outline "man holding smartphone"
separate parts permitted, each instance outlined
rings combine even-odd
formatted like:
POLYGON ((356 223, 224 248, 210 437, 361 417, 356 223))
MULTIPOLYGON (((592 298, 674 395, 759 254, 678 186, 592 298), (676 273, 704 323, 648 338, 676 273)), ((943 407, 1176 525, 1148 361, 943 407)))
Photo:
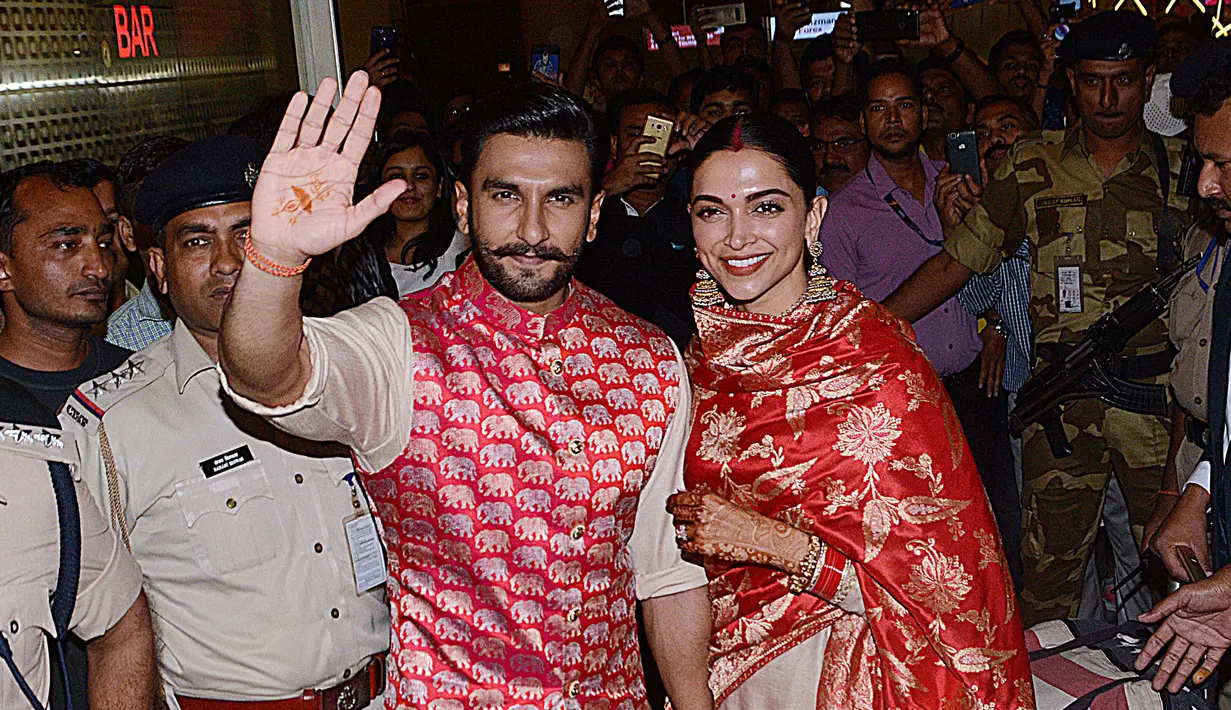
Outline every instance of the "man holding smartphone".
POLYGON ((635 89, 618 94, 609 105, 608 118, 614 164, 604 177, 603 188, 607 196, 601 212, 597 238, 583 250, 576 269, 579 280, 615 301, 620 307, 660 326, 682 350, 696 331, 688 291, 700 263, 695 258, 686 192, 674 178, 679 158, 669 150, 683 145, 671 139, 675 109, 667 97, 651 89, 635 89), (651 134, 657 126, 665 126, 668 133, 663 150, 666 155, 645 151, 664 141, 651 134))

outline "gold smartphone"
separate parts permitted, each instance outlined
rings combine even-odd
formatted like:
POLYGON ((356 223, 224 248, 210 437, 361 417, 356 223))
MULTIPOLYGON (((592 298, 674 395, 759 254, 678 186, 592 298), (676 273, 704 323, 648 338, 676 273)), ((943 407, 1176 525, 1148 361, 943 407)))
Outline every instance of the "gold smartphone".
MULTIPOLYGON (((669 119, 649 114, 646 119, 641 135, 654 138, 653 142, 644 144, 639 147, 638 153, 651 153, 665 158, 670 144, 671 135, 674 128, 674 122, 669 119)), ((656 180, 660 178, 661 174, 651 174, 647 176, 656 180)))
POLYGON ((1176 549, 1188 573, 1191 582, 1197 582, 1206 579, 1207 575, 1196 557, 1194 552, 1190 547, 1182 545, 1177 545, 1176 549))

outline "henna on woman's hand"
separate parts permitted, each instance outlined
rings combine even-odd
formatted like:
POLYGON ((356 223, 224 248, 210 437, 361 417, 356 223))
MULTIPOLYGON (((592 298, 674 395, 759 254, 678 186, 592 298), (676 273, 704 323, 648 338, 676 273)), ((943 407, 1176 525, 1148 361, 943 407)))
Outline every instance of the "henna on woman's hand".
POLYGON ((751 563, 773 567, 789 574, 797 574, 808 550, 811 535, 784 522, 774 519, 710 493, 681 492, 674 495, 668 500, 668 509, 673 515, 677 529, 685 533, 678 543, 682 551, 730 563, 751 563))

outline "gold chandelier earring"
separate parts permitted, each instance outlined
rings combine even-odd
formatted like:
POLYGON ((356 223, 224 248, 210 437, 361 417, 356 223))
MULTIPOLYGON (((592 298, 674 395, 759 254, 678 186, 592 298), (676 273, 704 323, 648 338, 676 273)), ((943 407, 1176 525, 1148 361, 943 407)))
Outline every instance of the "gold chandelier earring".
POLYGON ((703 268, 696 273, 696 281, 692 296, 692 301, 695 307, 704 309, 718 307, 724 303, 725 299, 721 290, 716 281, 708 271, 703 268))
POLYGON ((806 289, 804 299, 807 303, 814 304, 834 299, 837 295, 834 287, 835 279, 827 273, 821 262, 822 246, 818 239, 807 246, 812 262, 808 272, 808 285, 806 289))

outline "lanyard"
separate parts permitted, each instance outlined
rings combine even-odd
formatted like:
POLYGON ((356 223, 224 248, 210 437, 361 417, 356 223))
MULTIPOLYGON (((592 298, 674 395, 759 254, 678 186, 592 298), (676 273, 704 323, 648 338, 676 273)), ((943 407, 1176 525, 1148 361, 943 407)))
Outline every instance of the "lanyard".
MULTIPOLYGON (((899 219, 917 234, 921 238, 930 245, 938 247, 943 246, 943 240, 934 240, 928 237, 925 233, 909 216, 897 201, 891 194, 886 194, 883 198, 899 219)), ((865 166, 865 172, 871 182, 873 180, 869 169, 865 166)))
POLYGON ((1211 236, 1210 242, 1198 263, 1196 267, 1196 274, 1199 285, 1203 291, 1208 293, 1210 286, 1202 277, 1202 273, 1213 254, 1214 256, 1214 270, 1217 270, 1217 266, 1221 255, 1221 245, 1219 244, 1218 235, 1211 236))

